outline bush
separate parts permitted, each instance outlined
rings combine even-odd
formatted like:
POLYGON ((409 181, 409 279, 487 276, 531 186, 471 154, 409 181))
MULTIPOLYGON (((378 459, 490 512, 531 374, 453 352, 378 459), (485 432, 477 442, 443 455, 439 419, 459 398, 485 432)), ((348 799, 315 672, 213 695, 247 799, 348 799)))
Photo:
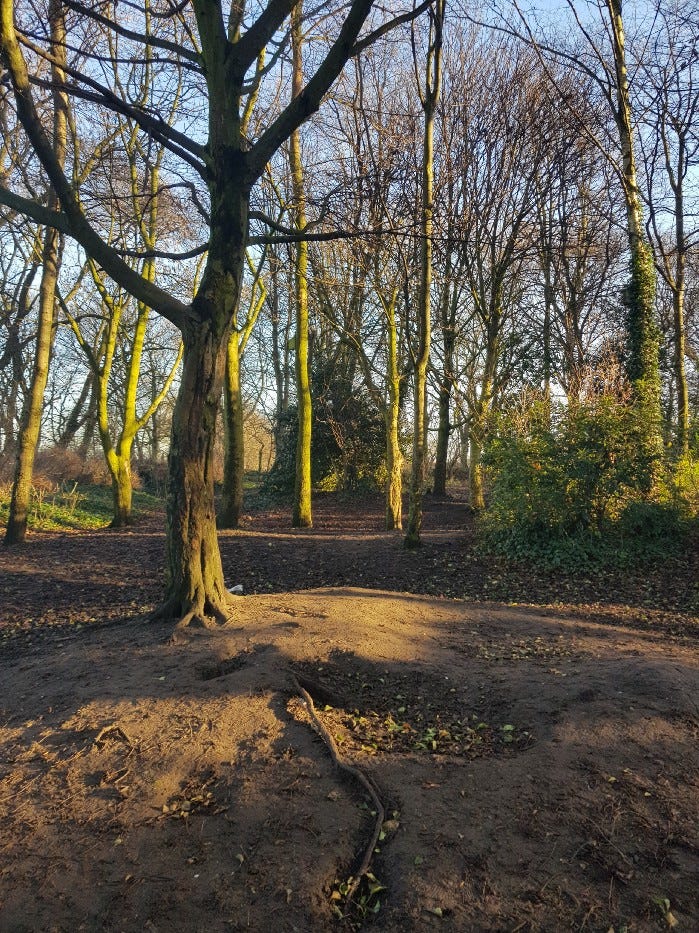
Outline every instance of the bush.
POLYGON ((137 476, 140 485, 133 488, 141 488, 151 494, 160 498, 164 498, 166 492, 168 473, 168 465, 166 461, 155 460, 147 458, 136 461, 132 472, 132 477, 137 476))
MULTIPOLYGON (((338 491, 356 493, 380 489, 385 478, 385 425, 381 415, 364 388, 353 387, 348 381, 337 376, 333 382, 323 368, 314 371, 314 391, 311 452, 312 481, 315 488, 322 491, 338 491)), ((287 497, 294 490, 298 428, 296 406, 291 406, 282 414, 277 429, 275 462, 259 490, 264 495, 287 497)))
POLYGON ((33 485, 37 486, 44 485, 49 486, 58 484, 76 482, 81 476, 84 466, 82 458, 72 449, 56 446, 41 449, 37 452, 34 465, 33 485))
POLYGON ((553 566, 592 567, 608 562, 623 563, 677 548, 692 506, 660 462, 653 462, 631 407, 604 395, 572 408, 551 410, 541 403, 533 406, 524 417, 502 417, 487 446, 484 459, 490 482, 489 500, 480 524, 485 547, 518 559, 533 558, 553 566), (646 488, 649 474, 657 477, 654 489, 646 488))

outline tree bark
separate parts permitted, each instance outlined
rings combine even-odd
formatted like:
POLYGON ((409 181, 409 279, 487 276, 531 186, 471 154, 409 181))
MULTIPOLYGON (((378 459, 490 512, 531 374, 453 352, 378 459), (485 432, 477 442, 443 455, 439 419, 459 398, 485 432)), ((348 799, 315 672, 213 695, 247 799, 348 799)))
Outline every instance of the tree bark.
MULTIPOLYGON (((635 158, 630 97, 625 54, 625 40, 621 0, 607 0, 612 30, 617 100, 615 114, 622 156, 622 178, 627 220, 627 230, 630 258, 630 279, 626 290, 628 345, 627 373, 631 384, 641 429, 650 458, 659 451, 662 443, 660 434, 661 410, 659 364, 659 333, 654 314, 655 286, 655 272, 652 256, 644 235, 640 195, 635 158)), ((650 474, 646 479, 650 485, 653 479, 650 474)))
POLYGON ((167 563, 168 577, 165 603, 157 613, 166 617, 179 617, 182 626, 195 622, 206 625, 212 620, 223 623, 228 619, 228 601, 217 537, 214 497, 214 450, 215 426, 223 380, 228 330, 226 322, 191 325, 183 331, 184 351, 181 384, 173 414, 167 499, 167 563))
POLYGON ((234 328, 228 341, 224 399, 225 452, 222 499, 219 517, 219 526, 223 528, 237 528, 242 514, 244 485, 244 424, 240 374, 239 332, 234 328))
POLYGON ((468 467, 469 487, 469 502, 471 510, 478 511, 484 509, 485 505, 483 482, 483 476, 482 455, 484 436, 481 425, 474 420, 471 425, 469 437, 469 463, 468 467))
POLYGON ((502 310, 496 299, 492 305, 490 314, 487 340, 486 357, 478 397, 474 405, 469 424, 469 460, 468 464, 469 486, 469 501, 471 509, 478 511, 485 508, 482 459, 488 420, 492 407, 497 363, 499 356, 499 335, 502 310))
MULTIPOLYGON (((57 284, 61 260, 61 236, 58 230, 49 227, 45 230, 42 252, 42 269, 39 304, 39 317, 34 362, 28 395, 26 399, 19 433, 17 457, 5 541, 8 545, 24 542, 26 535, 34 462, 40 435, 43 404, 53 341, 57 284)), ((65 80, 65 22, 62 4, 57 0, 51 0, 49 7, 51 37, 55 50, 51 71, 55 89, 53 93, 53 156, 61 167, 65 164, 67 131, 67 97, 59 88, 65 80)), ((49 192, 48 207, 54 211, 59 203, 52 187, 49 192)))
POLYGON ((53 336, 55 313, 55 294, 60 262, 60 234, 49 227, 45 233, 42 255, 43 267, 40 289, 39 316, 33 368, 28 394, 24 406, 18 440, 18 448, 8 521, 4 541, 9 545, 23 542, 26 537, 35 456, 39 440, 45 388, 47 383, 53 336))
POLYGON ((447 467, 449 443, 451 432, 451 397, 453 380, 457 296, 456 287, 452 290, 448 281, 450 274, 450 262, 447 258, 446 284, 442 302, 443 369, 440 375, 438 402, 438 426, 436 452, 433 479, 433 491, 436 496, 446 496, 447 467))
MULTIPOLYGON (((292 527, 308 527, 312 526, 311 471, 312 404, 310 389, 308 293, 308 243, 302 241, 297 244, 296 263, 296 369, 298 428, 295 483, 292 522, 292 527)), ((306 227, 305 194, 299 130, 290 135, 290 158, 297 230, 301 231, 306 227)), ((292 93, 295 98, 299 95, 303 86, 302 51, 302 5, 300 1, 292 12, 292 44, 293 60, 292 93)))
POLYGON ((386 530, 402 530, 402 454, 400 448, 399 426, 400 412, 400 384, 401 380, 398 364, 398 339, 395 310, 395 301, 396 293, 387 308, 388 366, 388 404, 385 411, 386 437, 386 466, 387 470, 386 487, 386 530))
POLYGON ((67 449, 74 440, 78 432, 85 422, 86 418, 87 410, 93 392, 94 382, 94 375, 91 369, 88 371, 79 396, 76 402, 66 420, 57 442, 59 447, 67 449))
POLYGON ((112 475, 113 509, 113 517, 110 527, 119 528, 126 527, 132 523, 132 501, 133 491, 131 469, 131 454, 129 449, 128 454, 118 458, 116 470, 112 475))
POLYGON ((419 546, 422 520, 422 501, 425 483, 427 445, 426 380, 430 353, 431 323, 432 243, 434 199, 434 123, 441 82, 441 61, 444 0, 436 0, 434 9, 430 11, 430 43, 425 74, 425 86, 421 93, 425 124, 424 129, 422 163, 421 260, 421 279, 418 312, 418 349, 415 360, 412 460, 408 525, 404 541, 405 546, 411 548, 419 546))

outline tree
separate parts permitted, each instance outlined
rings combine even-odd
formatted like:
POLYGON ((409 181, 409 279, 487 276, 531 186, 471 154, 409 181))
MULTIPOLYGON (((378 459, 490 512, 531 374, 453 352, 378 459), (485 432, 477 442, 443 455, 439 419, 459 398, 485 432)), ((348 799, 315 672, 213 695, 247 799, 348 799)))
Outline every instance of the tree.
MULTIPOLYGON (((111 281, 94 261, 88 258, 70 294, 60 297, 63 314, 88 362, 94 381, 99 437, 112 484, 114 508, 112 527, 121 527, 132 523, 132 450, 137 435, 156 413, 172 386, 180 361, 181 349, 162 376, 161 384, 139 414, 139 384, 151 313, 150 307, 143 301, 134 301, 127 291, 112 286, 111 281), (123 355, 121 392, 116 391, 115 366, 125 343, 129 348, 123 355), (91 282, 97 302, 80 287, 84 271, 91 282), (96 302, 99 307, 97 315, 92 307, 96 302), (118 418, 109 417, 118 408, 118 418), (89 330, 96 317, 98 325, 89 330), (90 309, 85 316, 81 309, 90 309)), ((109 242, 123 252, 129 252, 129 244, 138 243, 145 256, 127 259, 146 281, 154 282, 158 271, 155 252, 168 227, 172 230, 182 219, 177 202, 170 192, 161 189, 161 175, 166 151, 164 145, 151 145, 145 150, 136 121, 117 115, 113 129, 94 151, 82 156, 80 139, 73 139, 75 181, 90 174, 93 181, 90 192, 93 197, 108 190, 120 192, 119 210, 111 216, 109 242)), ((143 108, 152 97, 156 64, 151 50, 147 49, 144 59, 133 63, 125 78, 120 75, 117 61, 112 62, 115 82, 123 81, 138 90, 135 100, 143 108)), ((176 105, 180 95, 176 91, 167 122, 170 126, 176 118, 176 105)))
POLYGON ((697 239, 696 212, 692 215, 687 194, 691 168, 696 168, 699 157, 699 132, 696 127, 699 114, 699 43, 696 32, 682 16, 658 3, 657 14, 661 28, 656 35, 649 54, 640 64, 644 80, 641 84, 645 130, 639 134, 645 180, 644 198, 648 207, 647 233, 654 255, 656 268, 672 297, 673 376, 677 407, 677 445, 681 455, 687 455, 689 448, 689 395, 685 363, 686 354, 685 319, 685 288, 688 256, 697 239))
MULTIPOLYGON (((283 50, 282 26, 297 4, 291 0, 273 0, 253 19, 241 5, 232 5, 226 14, 221 0, 195 0, 183 5, 162 4, 153 18, 149 2, 141 12, 131 7, 127 24, 117 22, 114 10, 73 2, 74 34, 98 26, 103 32, 87 53, 92 63, 111 52, 103 36, 126 35, 142 56, 144 47, 159 50, 165 70, 170 59, 190 76, 187 111, 183 105, 180 124, 168 126, 153 109, 132 104, 127 87, 105 85, 96 67, 67 72, 67 80, 58 86, 86 104, 95 104, 132 117, 146 138, 162 142, 172 158, 171 175, 201 203, 197 186, 203 184, 208 198, 206 260, 200 283, 192 301, 145 278, 106 243, 93 217, 88 217, 47 136, 35 102, 36 92, 20 41, 27 9, 11 0, 0 0, 0 55, 9 75, 20 121, 56 193, 57 206, 45 207, 26 193, 1 186, 0 201, 74 238, 92 259, 125 290, 180 328, 184 348, 180 389, 173 414, 167 504, 167 591, 158 615, 206 625, 228 619, 229 608, 216 532, 213 489, 213 442, 224 373, 226 350, 243 280, 246 249, 250 241, 250 194, 274 153, 321 104, 323 97, 350 57, 361 52, 363 46, 398 23, 414 18, 425 6, 377 23, 360 41, 360 33, 372 10, 372 0, 355 0, 332 18, 324 8, 325 23, 332 22, 336 31, 315 53, 313 73, 301 91, 278 112, 270 101, 269 115, 255 140, 242 133, 242 103, 272 70, 248 74, 269 42, 276 40, 275 64, 283 50), (203 97, 208 104, 206 127, 197 124, 203 97)), ((37 53, 51 61, 51 44, 37 53)), ((166 77, 161 77, 160 92, 167 93, 166 77)))
POLYGON ((317 131, 331 137, 336 145, 327 183, 334 205, 344 218, 342 224, 355 235, 345 240, 316 245, 311 254, 313 273, 312 288, 322 323, 330 324, 337 343, 333 355, 342 372, 341 379, 360 395, 356 380, 362 377, 372 403, 383 418, 385 435, 386 501, 386 530, 402 529, 402 453, 400 445, 400 418, 406 372, 401 323, 410 291, 411 268, 407 245, 409 237, 400 230, 412 231, 414 152, 419 145, 416 113, 404 90, 409 74, 393 66, 389 82, 386 72, 385 48, 379 46, 345 73, 333 100, 333 121, 317 131), (378 232, 370 237, 356 235, 363 231, 378 232))
MULTIPOLYGON (((404 541, 407 547, 419 547, 422 518, 422 500, 425 484, 427 445, 427 422, 426 385, 430 351, 431 325, 431 305, 434 193, 434 124, 442 77, 442 49, 445 6, 444 0, 436 0, 434 9, 430 11, 430 25, 423 83, 417 82, 424 115, 421 191, 422 200, 420 234, 421 244, 420 288, 417 310, 417 347, 414 356, 413 403, 413 440, 408 525, 404 541)), ((414 49, 415 60, 417 70, 417 56, 414 49)))
MULTIPOLYGON (((295 279, 296 316, 295 355, 298 425, 295 481, 292 520, 293 527, 308 527, 312 526, 311 475, 312 403, 310 387, 308 293, 308 243, 301 239, 296 246, 295 279)), ((298 126, 290 135, 289 155, 296 227, 302 233, 306 226, 306 204, 300 134, 298 126)), ((302 27, 302 9, 300 0, 292 13, 292 95, 296 98, 303 89, 302 27)))
POLYGON ((507 334, 521 295, 526 289, 525 271, 531 250, 536 201, 536 180, 544 153, 542 128, 548 123, 543 82, 532 53, 504 42, 490 65, 483 68, 483 80, 488 93, 462 110, 460 171, 464 211, 460 227, 464 274, 474 311, 473 324, 477 334, 474 363, 468 401, 469 437, 469 488, 471 509, 483 509, 484 497, 481 458, 491 413, 509 370, 503 363, 507 342, 507 334))
MULTIPOLYGON (((509 28, 505 30, 532 44, 543 61, 545 55, 583 72, 596 84, 613 117, 616 133, 616 146, 610 146, 597 132, 598 128, 586 121, 576 99, 560 95, 566 106, 578 120, 578 125, 608 159, 618 178, 623 194, 626 218, 625 227, 629 258, 629 278, 623 294, 626 311, 626 369, 639 421, 643 428, 648 465, 652 465, 659 450, 660 433, 659 331, 655 318, 655 269, 643 222, 642 207, 635 148, 634 116, 627 64, 626 41, 621 0, 595 0, 589 5, 593 10, 593 22, 585 24, 573 0, 566 1, 577 30, 575 35, 582 40, 574 50, 564 42, 548 42, 534 35, 535 26, 527 21, 514 0, 514 5, 524 23, 525 35, 509 28)), ((651 467, 647 479, 649 485, 653 484, 653 471, 651 467)), ((554 85, 555 77, 548 71, 554 85)))
POLYGON ((240 307, 236 308, 227 350, 224 390, 224 410, 225 442, 223 487, 218 522, 220 528, 237 528, 242 511, 245 461, 244 430, 244 408, 241 375, 241 364, 249 339, 266 299, 266 289, 262 273, 265 257, 264 250, 256 269, 248 253, 247 260, 252 277, 249 300, 246 313, 243 318, 240 307))
MULTIPOLYGON (((44 393, 47 383, 56 312, 56 292, 61 262, 62 240, 59 230, 47 224, 43 237, 39 294, 38 324, 30 383, 24 406, 18 439, 17 457, 5 541, 6 545, 25 541, 34 461, 40 433, 44 393)), ((44 135, 44 141, 53 163, 62 174, 65 161, 67 144, 68 100, 62 88, 66 72, 66 36, 64 12, 60 0, 50 0, 48 14, 51 42, 55 50, 51 65, 53 116, 52 138, 44 135)), ((46 207, 53 212, 58 206, 57 189, 50 186, 46 207)))

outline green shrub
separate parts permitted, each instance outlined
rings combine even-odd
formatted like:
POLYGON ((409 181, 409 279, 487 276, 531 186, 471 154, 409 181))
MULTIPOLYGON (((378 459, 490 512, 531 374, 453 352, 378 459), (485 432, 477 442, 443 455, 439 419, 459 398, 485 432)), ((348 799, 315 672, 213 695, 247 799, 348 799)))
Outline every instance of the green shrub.
MULTIPOLYGON (((590 569, 603 563, 624 563, 668 552, 679 545, 693 506, 665 466, 643 441, 644 434, 632 408, 605 395, 574 407, 553 409, 540 403, 524 414, 502 416, 491 436, 484 458, 491 490, 481 524, 482 541, 487 548, 517 559, 534 559, 553 566, 590 569), (654 489, 647 490, 648 474, 657 477, 654 489)), ((693 475, 691 468, 683 467, 682 486, 686 491, 693 475)))
MULTIPOLYGON (((385 428, 383 418, 364 388, 355 386, 339 377, 333 380, 323 370, 314 372, 313 385, 314 390, 311 451, 312 483, 317 490, 356 493, 379 489, 385 476, 385 428)), ((282 415, 278 425, 276 458, 260 489, 262 496, 277 497, 289 497, 294 490, 298 430, 296 406, 290 406, 282 415)))

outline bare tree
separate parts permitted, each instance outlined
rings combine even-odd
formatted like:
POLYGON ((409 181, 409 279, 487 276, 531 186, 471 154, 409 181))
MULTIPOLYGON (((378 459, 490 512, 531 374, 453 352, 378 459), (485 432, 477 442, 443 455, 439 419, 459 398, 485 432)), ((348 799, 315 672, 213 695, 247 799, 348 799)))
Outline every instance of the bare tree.
MULTIPOLYGON (((152 19, 150 3, 141 12, 131 7, 128 25, 120 24, 110 13, 79 2, 70 3, 76 34, 88 23, 101 25, 104 36, 126 35, 142 57, 144 48, 160 49, 165 72, 169 59, 191 76, 190 101, 197 101, 174 127, 159 118, 162 105, 143 107, 131 100, 128 87, 106 84, 97 67, 68 72, 58 87, 87 104, 97 104, 133 118, 146 138, 163 143, 181 180, 201 205, 198 186, 204 185, 207 200, 208 251, 201 282, 192 300, 145 278, 105 241, 93 218, 86 213, 49 140, 35 103, 37 93, 21 43, 27 32, 27 11, 19 1, 3 0, 0 5, 0 54, 12 85, 19 119, 55 190, 58 205, 47 207, 7 185, 0 187, 0 202, 73 237, 122 288, 175 324, 182 332, 184 351, 180 389, 173 416, 169 465, 167 593, 159 615, 179 618, 181 624, 228 620, 229 608, 216 532, 213 490, 213 443, 230 331, 241 288, 249 233, 251 191, 277 149, 321 104, 323 97, 350 57, 390 27, 414 17, 422 7, 387 19, 378 17, 372 31, 358 38, 373 8, 372 0, 356 0, 333 15, 324 8, 325 23, 332 23, 333 36, 313 49, 314 67, 302 90, 280 109, 271 109, 255 140, 242 134, 241 105, 271 70, 248 76, 263 49, 274 39, 279 55, 285 42, 281 30, 296 4, 293 0, 273 0, 254 18, 239 4, 225 11, 221 0, 194 0, 178 7, 156 0, 158 17, 152 19), (197 119, 204 98, 208 104, 205 127, 197 119)), ((36 54, 53 61, 56 43, 39 46, 36 54)), ((109 45, 93 43, 90 55, 110 55, 109 45)), ((167 83, 163 75, 158 93, 167 95, 167 83)))
POLYGON ((422 501, 426 479, 427 425, 426 388, 431 336, 431 298, 433 251, 434 175, 434 134, 436 111, 442 80, 442 51, 445 8, 444 0, 436 0, 434 9, 430 11, 430 25, 424 74, 419 76, 417 54, 414 48, 417 81, 424 117, 421 190, 422 201, 421 216, 421 259, 419 299, 417 310, 417 347, 414 356, 413 401, 413 441, 408 522, 404 543, 408 547, 419 547, 422 518, 422 501))
POLYGON ((657 17, 660 28, 656 31, 652 45, 640 63, 640 95, 643 101, 644 125, 639 135, 645 181, 644 197, 648 210, 646 228, 653 251, 657 270, 672 297, 673 377, 677 408, 677 442, 680 453, 687 456, 689 448, 689 395, 686 370, 685 289, 688 255, 699 243, 698 210, 690 204, 691 173, 699 164, 699 40, 696 29, 690 29, 688 19, 658 3, 657 17))

